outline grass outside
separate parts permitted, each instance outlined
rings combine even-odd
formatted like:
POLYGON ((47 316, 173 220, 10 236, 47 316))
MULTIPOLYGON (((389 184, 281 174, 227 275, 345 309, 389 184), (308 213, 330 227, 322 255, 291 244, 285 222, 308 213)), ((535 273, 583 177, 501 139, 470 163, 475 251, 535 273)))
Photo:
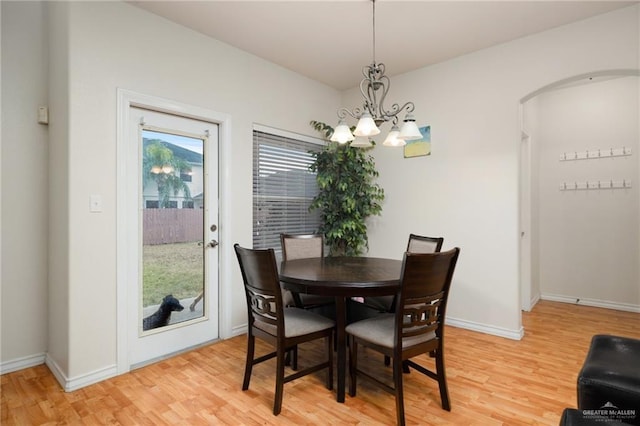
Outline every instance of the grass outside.
POLYGON ((170 294, 179 299, 190 297, 196 297, 203 289, 204 277, 203 254, 203 246, 195 242, 185 243, 164 244, 156 245, 143 245, 143 306, 159 304, 166 295, 170 294))

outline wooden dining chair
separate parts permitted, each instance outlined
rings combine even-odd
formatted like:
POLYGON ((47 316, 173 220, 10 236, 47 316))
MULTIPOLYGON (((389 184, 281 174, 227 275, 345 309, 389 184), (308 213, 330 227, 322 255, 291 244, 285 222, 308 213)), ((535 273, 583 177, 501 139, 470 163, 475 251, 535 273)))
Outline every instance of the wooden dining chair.
POLYGON ((346 326, 346 332, 349 337, 349 395, 356 396, 356 378, 359 374, 370 379, 379 384, 386 390, 396 395, 397 425, 405 425, 403 390, 403 363, 437 381, 439 386, 442 408, 450 412, 450 405, 444 365, 444 326, 447 302, 452 279, 459 254, 459 247, 446 252, 421 254, 405 253, 403 263, 400 288, 398 294, 398 303, 395 313, 390 313, 356 322, 346 326), (357 360, 359 344, 391 357, 393 368, 393 387, 386 383, 374 374, 358 369, 357 360), (435 372, 428 369, 412 360, 417 355, 435 352, 435 372))
MULTIPOLYGON (((406 252, 413 253, 431 253, 440 252, 443 244, 444 238, 442 237, 431 237, 418 235, 412 233, 409 237, 406 252)), ((396 303, 395 296, 379 296, 375 297, 364 298, 364 302, 369 306, 382 312, 393 312, 396 303)))
MULTIPOLYGON (((293 260, 305 258, 324 257, 324 238, 322 234, 292 234, 282 233, 280 236, 283 260, 293 260)), ((302 294, 291 291, 291 297, 297 307, 316 311, 330 317, 335 317, 335 302, 333 297, 315 295, 311 294, 302 294)))
MULTIPOLYGON (((363 306, 361 307, 353 303, 349 306, 355 306, 353 310, 358 312, 352 315, 353 320, 358 320, 378 315, 378 313, 393 312, 395 304, 395 296, 375 296, 371 297, 365 297, 362 302, 363 306)), ((406 252, 415 253, 429 253, 440 252, 444 241, 444 237, 433 237, 423 236, 411 233, 408 240, 406 252)))
MULTIPOLYGON (((444 241, 444 237, 432 237, 419 235, 411 233, 408 240, 406 252, 413 253, 435 253, 440 252, 444 241)), ((386 312, 395 312, 395 308, 397 301, 397 296, 382 296, 376 301, 378 307, 382 309, 386 309, 386 312)), ((386 366, 390 365, 390 358, 386 355, 384 358, 384 363, 386 366)), ((410 371, 406 363, 403 367, 403 371, 407 373, 410 371)), ((435 356, 433 352, 430 355, 435 356)))
POLYGON ((235 243, 234 247, 242 274, 246 297, 248 317, 248 342, 245 369, 242 390, 248 390, 253 366, 276 357, 275 396, 273 414, 278 415, 281 411, 283 395, 283 384, 323 369, 327 369, 326 387, 333 390, 333 335, 335 328, 335 321, 306 310, 294 307, 284 307, 274 249, 258 250, 243 248, 235 243), (325 339, 327 360, 285 376, 285 353, 303 343, 322 338, 325 339), (274 347, 274 351, 255 358, 255 340, 256 336, 274 347))

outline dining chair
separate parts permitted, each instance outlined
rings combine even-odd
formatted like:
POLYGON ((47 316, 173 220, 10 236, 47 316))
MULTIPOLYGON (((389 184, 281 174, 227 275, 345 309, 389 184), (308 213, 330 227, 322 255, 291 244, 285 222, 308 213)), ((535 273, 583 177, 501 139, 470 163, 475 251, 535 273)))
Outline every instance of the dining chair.
POLYGON ((323 369, 327 369, 326 384, 327 389, 333 389, 333 335, 335 328, 335 321, 301 308, 284 307, 274 249, 259 250, 244 248, 236 243, 234 247, 238 260, 245 289, 248 317, 248 338, 246 362, 242 390, 248 390, 253 366, 276 357, 275 395, 273 412, 276 416, 281 412, 284 384, 296 379, 323 369), (303 343, 322 338, 325 340, 327 360, 285 376, 285 353, 303 343), (274 350, 266 355, 255 357, 255 340, 256 336, 273 346, 274 350))
MULTIPOLYGON (((435 253, 440 252, 444 241, 444 237, 432 237, 419 235, 411 233, 408 240, 406 251, 410 253, 435 253)), ((386 310, 386 312, 394 312, 397 301, 397 296, 382 296, 374 301, 369 301, 369 303, 386 310)), ((388 356, 384 356, 384 363, 386 366, 390 365, 390 360, 388 356)), ((408 374, 409 370, 406 364, 403 367, 403 371, 408 374)), ((432 351, 431 356, 436 356, 432 351)))
MULTIPOLYGON (((440 252, 443 244, 444 238, 442 237, 433 237, 423 236, 411 233, 408 240, 406 252, 413 253, 431 253, 440 252)), ((396 301, 395 300, 395 296, 379 296, 375 297, 365 298, 364 302, 369 306, 382 312, 393 312, 396 301)))
MULTIPOLYGON (((293 260, 305 258, 324 257, 324 238, 322 234, 294 234, 282 233, 280 236, 283 260, 293 260)), ((294 292, 290 292, 291 297, 297 307, 319 311, 326 313, 325 311, 333 311, 336 309, 323 309, 326 307, 333 307, 335 302, 333 297, 322 296, 310 294, 302 294, 294 292)), ((335 316, 328 312, 330 317, 335 316)), ((289 290, 284 291, 289 293, 289 290)))
POLYGON ((444 361, 444 326, 447 302, 452 279, 459 254, 459 247, 445 252, 433 253, 405 253, 402 266, 401 283, 398 293, 398 303, 395 313, 388 313, 372 318, 365 319, 348 325, 345 330, 349 337, 349 393, 352 397, 356 395, 356 378, 358 374, 368 378, 379 384, 386 390, 395 394, 398 425, 405 425, 403 390, 403 363, 437 381, 439 385, 442 408, 450 412, 450 403, 447 386, 444 361), (393 367, 393 387, 372 373, 359 369, 357 362, 359 344, 391 357, 393 367), (412 360, 415 356, 435 352, 435 372, 412 360))

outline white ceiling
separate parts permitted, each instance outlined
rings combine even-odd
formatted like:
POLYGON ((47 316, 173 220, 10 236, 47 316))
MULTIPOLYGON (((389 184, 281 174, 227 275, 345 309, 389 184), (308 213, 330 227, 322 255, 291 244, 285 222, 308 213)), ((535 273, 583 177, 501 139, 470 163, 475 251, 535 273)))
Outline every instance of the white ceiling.
MULTIPOLYGON (((316 1, 184 1, 131 1, 132 4, 301 74, 340 90, 356 86, 362 78, 361 69, 373 60, 372 2, 368 0, 316 1)), ((396 75, 450 59, 458 56, 637 3, 633 1, 423 1, 377 0, 375 4, 376 12, 376 61, 385 63, 388 76, 396 75)))

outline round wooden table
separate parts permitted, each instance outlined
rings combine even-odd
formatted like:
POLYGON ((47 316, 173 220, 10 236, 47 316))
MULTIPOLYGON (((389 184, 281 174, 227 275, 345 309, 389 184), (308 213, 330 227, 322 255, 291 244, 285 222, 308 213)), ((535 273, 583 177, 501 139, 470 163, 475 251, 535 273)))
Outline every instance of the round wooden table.
POLYGON ((295 292, 335 297, 336 305, 337 351, 337 402, 345 402, 346 353, 346 299, 351 297, 392 295, 397 292, 400 280, 402 261, 393 259, 366 257, 323 257, 282 261, 280 267, 280 279, 284 287, 295 292))

